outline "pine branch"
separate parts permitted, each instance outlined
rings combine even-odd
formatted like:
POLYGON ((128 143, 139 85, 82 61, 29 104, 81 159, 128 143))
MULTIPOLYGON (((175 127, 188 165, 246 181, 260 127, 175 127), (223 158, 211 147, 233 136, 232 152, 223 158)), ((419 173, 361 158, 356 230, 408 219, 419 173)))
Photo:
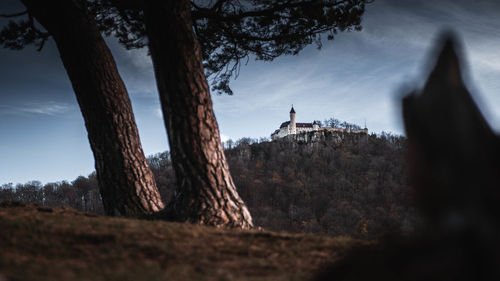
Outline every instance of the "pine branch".
POLYGON ((17 13, 11 14, 0 14, 0 17, 3 18, 10 18, 17 17, 28 14, 28 10, 25 10, 25 11, 17 13))
MULTIPOLYGON (((268 8, 254 10, 248 11, 242 11, 236 14, 223 14, 217 13, 214 9, 210 8, 204 8, 198 7, 192 11, 192 16, 193 20, 206 19, 213 19, 223 21, 238 21, 244 18, 251 17, 268 16, 273 14, 287 9, 291 9, 299 7, 304 7, 311 4, 318 2, 318 0, 312 0, 308 1, 302 1, 294 3, 291 3, 291 1, 281 4, 277 4, 268 8)), ((348 2, 347 0, 343 0, 327 4, 328 3, 324 3, 324 7, 334 7, 348 2)))

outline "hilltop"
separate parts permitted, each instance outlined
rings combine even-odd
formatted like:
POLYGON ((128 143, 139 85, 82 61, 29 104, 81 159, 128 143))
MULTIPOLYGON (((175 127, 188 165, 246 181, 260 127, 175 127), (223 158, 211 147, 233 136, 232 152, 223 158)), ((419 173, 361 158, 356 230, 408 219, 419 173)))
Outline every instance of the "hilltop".
POLYGON ((33 204, 3 203, 0 208, 0 280, 194 280, 308 280, 323 266, 337 260, 355 245, 368 244, 366 242, 345 237, 329 237, 318 235, 290 234, 261 231, 248 231, 226 230, 188 224, 97 216, 78 212, 70 208, 53 208, 41 207, 33 204))

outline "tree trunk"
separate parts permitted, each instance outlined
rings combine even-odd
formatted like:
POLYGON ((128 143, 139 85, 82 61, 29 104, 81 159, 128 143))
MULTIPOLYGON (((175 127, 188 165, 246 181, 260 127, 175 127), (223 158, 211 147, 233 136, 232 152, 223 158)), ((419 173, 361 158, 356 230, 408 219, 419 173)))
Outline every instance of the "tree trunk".
POLYGON ((154 69, 171 150, 172 161, 177 178, 178 184, 174 198, 165 212, 170 219, 217 226, 241 228, 253 228, 253 223, 248 209, 238 194, 229 171, 220 139, 218 125, 212 107, 212 103, 208 85, 203 69, 200 47, 193 32, 190 11, 190 0, 173 0, 171 1, 147 1, 144 8, 146 26, 154 69))
POLYGON ((104 207, 107 215, 141 216, 155 212, 164 208, 152 173, 146 161, 141 145, 128 94, 110 51, 104 41, 93 18, 89 14, 86 7, 81 4, 85 1, 67 0, 22 0, 32 16, 36 18, 54 38, 64 65, 70 79, 84 118, 92 151, 94 155, 97 177, 104 207))

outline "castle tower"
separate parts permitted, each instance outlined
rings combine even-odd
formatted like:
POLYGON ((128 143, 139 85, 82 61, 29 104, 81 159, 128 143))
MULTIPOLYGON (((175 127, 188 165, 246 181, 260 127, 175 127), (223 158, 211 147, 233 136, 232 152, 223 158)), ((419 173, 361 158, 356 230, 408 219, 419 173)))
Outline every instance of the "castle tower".
POLYGON ((292 104, 292 107, 290 111, 290 134, 295 134, 297 133, 296 126, 296 121, 295 112, 296 114, 292 104))
POLYGON ((318 131, 319 129, 319 125, 318 121, 314 121, 313 124, 313 131, 318 131))

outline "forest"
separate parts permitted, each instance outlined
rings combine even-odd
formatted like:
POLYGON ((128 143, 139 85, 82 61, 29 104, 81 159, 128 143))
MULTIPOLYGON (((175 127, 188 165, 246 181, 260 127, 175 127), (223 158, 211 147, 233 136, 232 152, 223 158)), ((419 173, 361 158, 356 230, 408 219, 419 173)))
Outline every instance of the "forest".
MULTIPOLYGON (((320 233, 334 236, 339 235, 346 235, 363 238, 374 238, 388 231, 400 230, 404 232, 411 232, 416 227, 417 217, 415 210, 411 207, 410 194, 404 159, 406 137, 385 133, 367 135, 361 138, 347 137, 340 143, 328 139, 319 142, 309 143, 292 142, 283 140, 270 142, 265 139, 242 138, 234 142, 230 140, 224 143, 225 152, 238 192, 246 203, 254 219, 254 224, 267 230, 300 233, 320 233)), ((16 201, 29 202, 49 207, 66 206, 88 213, 103 214, 103 207, 100 198, 96 176, 93 173, 87 177, 81 176, 71 182, 48 183, 44 185, 37 181, 16 185, 4 184, 0 190, 0 201, 16 201)), ((169 152, 162 152, 147 158, 154 175, 163 200, 168 203, 175 190, 175 176, 169 152)))

